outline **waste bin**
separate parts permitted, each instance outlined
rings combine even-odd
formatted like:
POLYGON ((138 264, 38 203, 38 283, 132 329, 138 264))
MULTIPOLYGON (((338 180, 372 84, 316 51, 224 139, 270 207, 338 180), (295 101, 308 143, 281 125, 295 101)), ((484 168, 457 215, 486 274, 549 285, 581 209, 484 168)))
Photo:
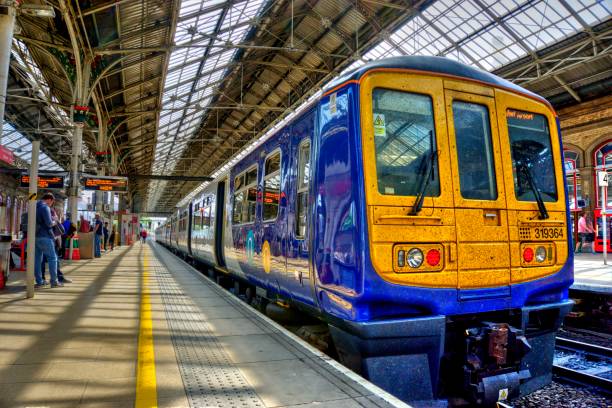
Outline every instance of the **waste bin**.
POLYGON ((11 246, 12 236, 7 234, 0 234, 0 289, 4 288, 8 279, 10 266, 10 250, 11 246))

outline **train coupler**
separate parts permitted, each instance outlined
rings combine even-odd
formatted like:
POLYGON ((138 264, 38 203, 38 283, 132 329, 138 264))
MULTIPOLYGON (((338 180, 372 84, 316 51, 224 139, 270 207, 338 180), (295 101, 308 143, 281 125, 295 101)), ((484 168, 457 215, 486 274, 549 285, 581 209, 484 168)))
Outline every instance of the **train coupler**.
POLYGON ((465 329, 464 389, 468 391, 470 399, 476 404, 488 406, 507 399, 517 397, 520 392, 520 384, 531 377, 529 370, 520 370, 521 359, 532 349, 522 331, 513 327, 506 323, 483 322, 481 326, 465 329))

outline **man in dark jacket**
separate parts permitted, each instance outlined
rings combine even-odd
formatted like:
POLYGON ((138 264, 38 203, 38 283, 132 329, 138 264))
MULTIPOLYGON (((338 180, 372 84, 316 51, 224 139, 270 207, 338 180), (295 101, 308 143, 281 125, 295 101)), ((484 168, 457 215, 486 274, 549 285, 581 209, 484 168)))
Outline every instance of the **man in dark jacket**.
POLYGON ((36 228, 35 251, 35 275, 36 283, 35 287, 41 287, 47 284, 42 278, 42 267, 43 255, 45 256, 49 265, 49 269, 51 281, 51 287, 63 286, 62 282, 58 282, 57 271, 57 265, 58 261, 54 243, 53 227, 55 223, 51 215, 50 208, 54 201, 54 196, 50 193, 45 193, 40 201, 37 202, 36 209, 36 228))

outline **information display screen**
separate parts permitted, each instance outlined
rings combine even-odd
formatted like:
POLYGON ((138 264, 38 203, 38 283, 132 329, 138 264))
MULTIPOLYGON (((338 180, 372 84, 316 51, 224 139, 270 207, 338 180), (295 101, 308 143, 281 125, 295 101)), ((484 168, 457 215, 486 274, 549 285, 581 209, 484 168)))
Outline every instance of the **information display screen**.
POLYGON ((120 193, 128 191, 128 179, 124 177, 97 177, 89 176, 81 178, 84 189, 85 190, 116 192, 120 193))
MULTIPOLYGON (((64 189, 64 176, 50 175, 38 175, 38 188, 49 189, 64 189)), ((30 175, 22 175, 20 178, 20 187, 29 188, 30 180, 30 175)))

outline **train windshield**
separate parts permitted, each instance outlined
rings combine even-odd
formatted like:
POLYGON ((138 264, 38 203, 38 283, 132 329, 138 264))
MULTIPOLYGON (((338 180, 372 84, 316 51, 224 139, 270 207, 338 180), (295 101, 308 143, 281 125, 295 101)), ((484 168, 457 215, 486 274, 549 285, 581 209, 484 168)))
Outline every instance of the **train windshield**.
MULTIPOLYGON (((377 88, 373 90, 373 118, 377 176, 379 193, 386 195, 417 196, 424 174, 423 168, 427 165, 432 155, 432 145, 436 146, 432 102, 430 97, 418 94, 385 89, 377 88)), ((440 196, 440 190, 437 163, 434 163, 433 175, 424 196, 440 196)))
POLYGON ((538 201, 538 191, 543 201, 553 202, 557 200, 557 193, 556 182, 548 122, 545 116, 538 114, 511 109, 506 112, 513 164, 513 170, 515 193, 518 200, 523 201, 538 201))

